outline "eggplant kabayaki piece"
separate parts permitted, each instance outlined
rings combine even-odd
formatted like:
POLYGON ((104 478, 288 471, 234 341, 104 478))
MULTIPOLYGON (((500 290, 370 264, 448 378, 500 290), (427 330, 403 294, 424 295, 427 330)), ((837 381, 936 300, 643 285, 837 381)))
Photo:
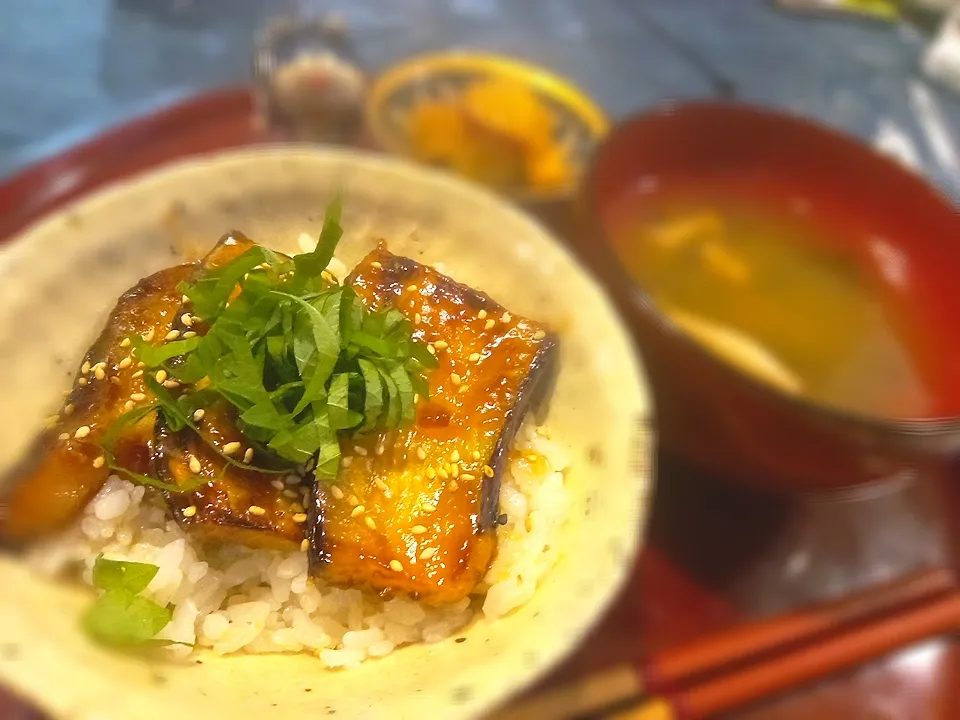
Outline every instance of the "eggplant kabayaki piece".
POLYGON ((318 482, 309 509, 309 554, 312 573, 330 582, 414 596, 432 603, 451 603, 469 594, 485 574, 495 554, 500 478, 508 462, 509 450, 526 412, 549 388, 555 367, 556 341, 540 324, 510 313, 487 296, 409 259, 392 255, 381 246, 357 265, 349 280, 361 301, 371 310, 394 307, 414 323, 414 337, 426 343, 439 364, 427 375, 431 397, 417 402, 415 421, 410 425, 341 442, 342 464, 335 482, 318 482))
MULTIPOLYGON (((149 400, 141 369, 131 354, 130 338, 136 334, 160 344, 179 321, 182 296, 177 285, 194 280, 201 268, 215 267, 229 261, 253 244, 239 235, 226 237, 201 261, 164 269, 144 279, 120 297, 99 336, 84 357, 71 389, 54 423, 38 437, 23 461, 2 484, 6 489, 0 497, 0 541, 22 543, 61 529, 77 516, 102 487, 111 471, 106 464, 100 445, 104 432, 123 414, 149 400)), ((116 442, 117 463, 135 472, 149 473, 154 420, 152 415, 123 430, 116 442)))

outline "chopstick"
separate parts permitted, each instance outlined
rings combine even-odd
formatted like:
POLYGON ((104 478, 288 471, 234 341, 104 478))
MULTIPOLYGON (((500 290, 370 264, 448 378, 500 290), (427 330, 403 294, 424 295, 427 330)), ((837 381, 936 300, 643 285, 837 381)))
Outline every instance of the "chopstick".
POLYGON ((691 720, 710 717, 763 699, 784 690, 797 688, 805 684, 854 667, 925 639, 960 628, 960 592, 931 600, 905 612, 798 649, 765 663, 760 663, 676 693, 646 700, 632 708, 605 716, 610 720, 691 720))
MULTIPOLYGON (((833 602, 817 605, 782 616, 743 624, 637 663, 626 663, 591 675, 559 689, 547 691, 499 712, 496 717, 505 720, 554 720, 577 717, 598 712, 636 698, 642 693, 671 695, 678 688, 722 674, 728 675, 748 664, 777 654, 774 667, 782 667, 782 655, 862 624, 892 615, 925 608, 927 603, 944 596, 954 588, 952 575, 945 569, 919 572, 833 602)), ((852 662, 863 662, 873 658, 866 656, 852 662)))

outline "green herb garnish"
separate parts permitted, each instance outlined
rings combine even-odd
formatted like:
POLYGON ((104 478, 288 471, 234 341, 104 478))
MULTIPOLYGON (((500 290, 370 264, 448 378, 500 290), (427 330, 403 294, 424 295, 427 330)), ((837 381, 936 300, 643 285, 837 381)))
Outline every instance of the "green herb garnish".
MULTIPOLYGON (((191 420, 193 410, 208 402, 224 400, 236 409, 238 428, 259 453, 286 468, 315 461, 317 477, 333 477, 340 466, 339 437, 389 429, 414 420, 414 394, 427 395, 425 371, 436 364, 424 345, 413 340, 413 324, 395 309, 372 311, 364 307, 350 286, 341 286, 325 270, 342 235, 339 201, 329 206, 316 250, 288 259, 257 245, 222 267, 205 272, 198 280, 179 288, 192 302, 192 312, 207 325, 207 334, 154 347, 133 337, 135 355, 151 370, 162 368, 186 388, 178 398, 150 379, 146 385, 156 399, 156 407, 172 430, 197 429, 191 420)), ((106 457, 114 468, 112 452, 106 457)))
POLYGON ((154 578, 159 570, 157 566, 143 563, 109 560, 100 555, 95 562, 93 570, 93 585, 104 592, 88 610, 83 619, 83 627, 93 639, 106 645, 121 647, 170 644, 169 641, 156 640, 156 636, 172 619, 172 608, 162 606, 140 595, 154 578))

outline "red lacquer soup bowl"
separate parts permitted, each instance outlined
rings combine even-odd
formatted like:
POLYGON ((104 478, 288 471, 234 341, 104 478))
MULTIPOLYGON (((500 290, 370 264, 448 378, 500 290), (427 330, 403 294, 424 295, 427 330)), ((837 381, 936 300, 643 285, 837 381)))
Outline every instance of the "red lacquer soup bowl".
POLYGON ((660 436, 664 444, 716 472, 776 490, 814 492, 842 489, 941 465, 960 449, 960 296, 960 218, 953 206, 920 178, 879 155, 860 142, 803 119, 738 104, 696 103, 666 107, 622 122, 600 148, 584 191, 584 232, 579 234, 580 251, 590 266, 605 280, 630 322, 653 381, 660 436), (930 399, 922 409, 882 417, 818 403, 803 395, 784 392, 741 371, 705 350, 660 310, 649 292, 624 269, 615 241, 622 219, 656 202, 659 193, 706 187, 734 189, 750 202, 773 208, 801 207, 831 231, 828 235, 835 247, 866 264, 882 284, 883 292, 908 321, 910 342, 922 345, 918 363, 930 399))

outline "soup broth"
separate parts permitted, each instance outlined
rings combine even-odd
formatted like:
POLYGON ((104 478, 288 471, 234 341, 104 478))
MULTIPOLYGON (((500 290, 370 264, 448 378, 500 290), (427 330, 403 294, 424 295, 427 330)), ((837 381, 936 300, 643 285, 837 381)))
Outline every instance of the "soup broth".
POLYGON ((665 313, 703 346, 752 375, 787 392, 802 394, 816 401, 859 413, 889 417, 923 417, 932 411, 931 389, 925 379, 920 336, 891 285, 896 282, 896 258, 881 257, 891 249, 847 242, 799 200, 785 210, 733 198, 690 196, 631 198, 613 242, 622 263, 665 313))

